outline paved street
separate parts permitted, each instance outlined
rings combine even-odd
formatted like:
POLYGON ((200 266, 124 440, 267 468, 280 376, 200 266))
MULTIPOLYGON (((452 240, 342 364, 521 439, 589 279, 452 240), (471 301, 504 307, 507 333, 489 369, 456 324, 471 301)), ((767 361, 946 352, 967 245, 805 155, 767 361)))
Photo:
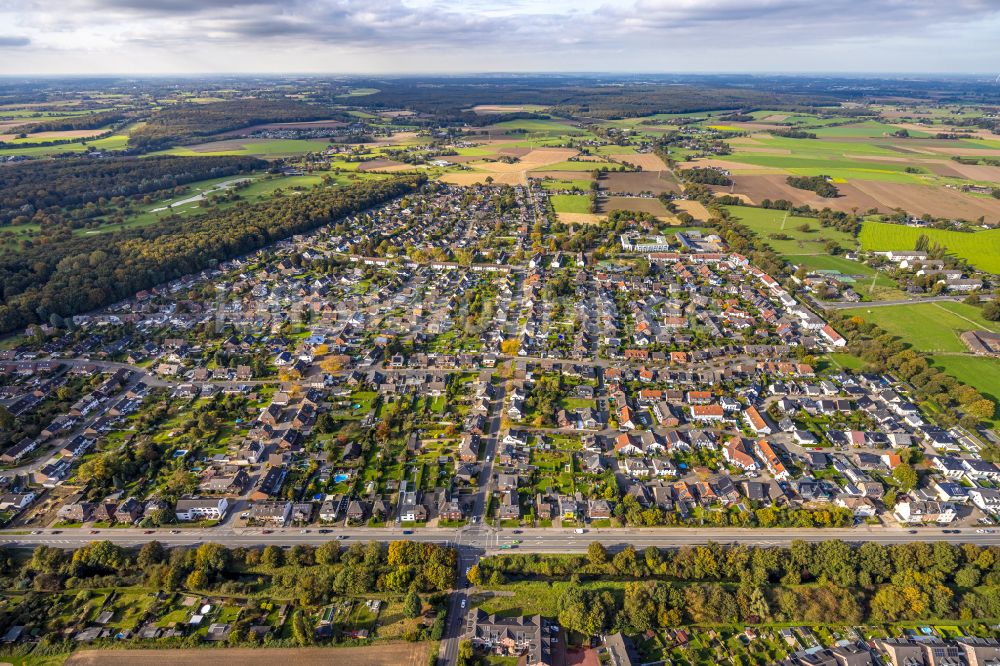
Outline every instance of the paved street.
POLYGON ((952 543, 975 543, 981 545, 1000 545, 1000 530, 982 534, 971 528, 962 529, 956 535, 954 529, 922 528, 912 530, 874 527, 815 529, 799 528, 754 529, 750 528, 616 528, 588 529, 581 535, 572 529, 552 528, 523 529, 516 535, 510 530, 478 525, 461 528, 419 528, 406 535, 399 529, 375 528, 339 528, 323 533, 316 529, 275 529, 266 534, 261 529, 234 529, 229 527, 148 531, 134 528, 115 528, 96 530, 81 528, 46 529, 31 532, 9 530, 0 532, 0 544, 28 546, 43 544, 73 549, 94 540, 109 540, 124 546, 136 546, 154 539, 171 546, 194 545, 206 542, 215 542, 230 546, 296 545, 301 544, 317 545, 332 539, 340 539, 346 544, 356 541, 389 541, 401 539, 447 544, 488 554, 504 552, 500 546, 519 538, 522 542, 515 552, 584 552, 591 541, 598 541, 612 548, 630 544, 638 549, 653 546, 665 548, 704 544, 711 542, 769 546, 785 546, 795 540, 818 541, 837 539, 852 542, 898 543, 916 541, 942 541, 952 543))

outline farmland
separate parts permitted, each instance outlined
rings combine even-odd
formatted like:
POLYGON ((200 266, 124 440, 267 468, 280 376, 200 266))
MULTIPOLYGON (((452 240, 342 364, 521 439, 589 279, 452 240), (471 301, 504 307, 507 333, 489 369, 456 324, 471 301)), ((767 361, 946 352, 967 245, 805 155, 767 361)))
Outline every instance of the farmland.
MULTIPOLYGON (((720 131, 748 133, 728 140, 733 150, 724 161, 734 180, 732 188, 712 188, 744 196, 755 204, 767 199, 785 199, 796 204, 849 212, 876 210, 885 215, 898 207, 912 214, 975 220, 982 217, 989 223, 1000 223, 1000 200, 960 190, 965 183, 986 186, 997 182, 991 166, 956 163, 951 158, 955 156, 978 159, 1000 154, 1000 142, 992 135, 976 135, 958 140, 938 138, 933 127, 873 120, 851 122, 844 118, 835 127, 829 124, 834 118, 813 118, 799 113, 793 123, 785 115, 774 115, 777 125, 760 122, 769 116, 755 114, 754 122, 736 122, 722 125, 707 117, 702 126, 720 131), (837 198, 823 199, 809 192, 790 187, 784 180, 789 176, 828 176, 841 192, 837 198), (789 123, 800 126, 815 138, 792 138, 778 135, 789 123)), ((714 160, 699 159, 681 166, 710 165, 714 160)), ((937 131, 959 131, 948 127, 940 127, 937 131)))
POLYGON ((931 244, 937 244, 946 248, 948 253, 967 261, 972 265, 985 271, 1000 274, 1000 230, 987 230, 970 233, 930 228, 921 228, 869 221, 864 223, 859 238, 863 249, 867 251, 912 250, 921 236, 925 236, 931 244))

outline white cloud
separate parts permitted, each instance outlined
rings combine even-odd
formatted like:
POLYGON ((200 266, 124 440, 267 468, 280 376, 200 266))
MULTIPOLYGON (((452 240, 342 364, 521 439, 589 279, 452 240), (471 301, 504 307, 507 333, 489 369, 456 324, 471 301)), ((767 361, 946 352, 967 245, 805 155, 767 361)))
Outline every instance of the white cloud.
POLYGON ((440 71, 720 71, 962 71, 992 69, 988 62, 1000 60, 1000 3, 984 0, 825 0, 506 0, 109 0, 0 0, 0 49, 17 50, 18 58, 0 58, 1 73, 102 71, 106 72, 265 71, 375 72, 440 71))

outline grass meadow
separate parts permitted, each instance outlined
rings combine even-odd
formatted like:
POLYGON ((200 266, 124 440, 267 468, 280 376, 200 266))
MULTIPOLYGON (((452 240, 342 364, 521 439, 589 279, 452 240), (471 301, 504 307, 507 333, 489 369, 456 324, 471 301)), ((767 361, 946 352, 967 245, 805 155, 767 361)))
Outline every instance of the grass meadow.
POLYGON ((933 302, 865 308, 864 306, 841 311, 845 314, 856 316, 876 324, 891 334, 911 344, 916 350, 930 353, 951 352, 963 352, 967 349, 958 336, 963 332, 975 329, 984 329, 1000 333, 1000 326, 982 318, 980 310, 974 306, 956 302, 933 302))
POLYGON ((920 236, 926 236, 931 243, 937 243, 946 248, 949 253, 968 262, 979 269, 1000 275, 1000 229, 985 230, 971 233, 929 228, 919 228, 880 222, 864 222, 859 238, 863 249, 867 251, 913 250, 920 236))

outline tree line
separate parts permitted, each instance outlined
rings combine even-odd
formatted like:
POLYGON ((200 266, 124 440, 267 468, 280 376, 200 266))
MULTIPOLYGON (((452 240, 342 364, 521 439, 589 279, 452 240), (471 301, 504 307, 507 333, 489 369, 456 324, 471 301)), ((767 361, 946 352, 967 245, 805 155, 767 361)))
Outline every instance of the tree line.
POLYGON ((72 131, 94 129, 125 121, 132 116, 129 112, 119 110, 111 110, 102 112, 29 122, 10 129, 8 133, 18 134, 23 133, 29 134, 46 131, 72 131))
POLYGON ((256 158, 237 156, 220 156, 192 157, 163 155, 147 157, 77 158, 27 161, 0 168, 0 225, 38 223, 44 225, 58 218, 63 208, 153 192, 200 180, 246 173, 268 167, 267 163, 256 158))
POLYGON ((732 184, 732 180, 719 170, 712 168, 695 168, 680 171, 680 175, 683 180, 687 182, 711 185, 727 186, 732 184))
POLYGON ((789 176, 786 180, 788 184, 795 188, 812 191, 824 198, 836 198, 839 194, 839 190, 833 185, 828 176, 821 176, 789 176))
POLYGON ((1000 617, 1000 547, 923 542, 887 545, 871 542, 856 546, 833 540, 816 543, 795 540, 787 547, 724 546, 717 544, 668 550, 650 547, 638 552, 629 545, 613 555, 598 541, 591 544, 586 555, 503 555, 484 559, 468 573, 472 583, 496 588, 520 581, 569 581, 569 585, 558 601, 558 618, 565 627, 589 635, 615 630, 636 634, 656 626, 786 622, 818 624, 860 624, 935 619, 988 619, 1000 617))
POLYGON ((7 332, 35 323, 49 321, 53 314, 63 318, 130 297, 140 291, 216 265, 220 261, 246 254, 293 234, 305 232, 415 190, 425 181, 421 175, 382 180, 358 182, 341 188, 316 190, 304 196, 276 197, 254 205, 242 205, 193 217, 171 217, 153 225, 96 236, 71 235, 0 256, 0 285, 4 286, 0 306, 0 332, 7 332))
MULTIPOLYGON (((642 117, 660 113, 684 113, 737 108, 788 108, 800 105, 815 105, 834 102, 832 96, 729 87, 647 82, 631 82, 614 86, 595 85, 586 79, 551 81, 517 79, 487 84, 480 79, 470 77, 446 80, 436 79, 434 85, 427 85, 427 80, 370 82, 379 92, 363 97, 365 106, 380 108, 407 108, 434 115, 440 120, 476 119, 473 113, 464 110, 482 104, 513 105, 529 103, 548 107, 553 115, 566 117, 583 116, 598 118, 642 117)), ((483 122, 481 115, 476 124, 483 122)))
POLYGON ((248 98, 203 104, 182 104, 163 108, 157 111, 143 124, 135 128, 130 135, 130 146, 144 150, 192 141, 199 138, 264 123, 338 119, 349 121, 355 119, 326 107, 293 100, 273 100, 248 98))

